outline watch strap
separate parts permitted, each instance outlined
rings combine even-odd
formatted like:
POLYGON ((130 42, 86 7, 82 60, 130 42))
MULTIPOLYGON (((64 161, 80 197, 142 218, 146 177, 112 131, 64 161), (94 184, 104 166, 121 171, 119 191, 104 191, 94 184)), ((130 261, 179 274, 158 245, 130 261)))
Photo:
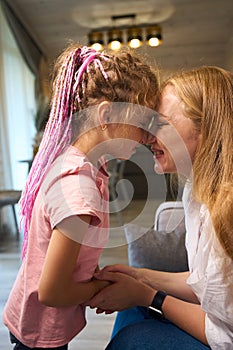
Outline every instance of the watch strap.
POLYGON ((150 306, 149 307, 150 310, 160 314, 162 317, 163 315, 162 306, 165 299, 167 295, 164 291, 157 291, 150 306))

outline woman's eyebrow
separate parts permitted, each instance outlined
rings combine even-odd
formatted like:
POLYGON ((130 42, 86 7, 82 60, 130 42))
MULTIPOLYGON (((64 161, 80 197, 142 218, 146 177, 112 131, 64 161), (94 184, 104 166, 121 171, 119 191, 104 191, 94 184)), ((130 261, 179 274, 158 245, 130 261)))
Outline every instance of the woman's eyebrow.
POLYGON ((154 114, 151 118, 151 119, 148 124, 148 129, 149 131, 152 127, 154 123, 154 121, 156 117, 154 114))
POLYGON ((168 120, 172 118, 168 116, 161 113, 158 113, 159 117, 163 120, 165 120, 163 119, 168 120))
POLYGON ((150 119, 147 127, 148 131, 154 131, 152 130, 157 128, 156 127, 160 124, 164 124, 164 125, 168 124, 168 121, 167 120, 163 115, 156 112, 151 116, 149 117, 150 119))

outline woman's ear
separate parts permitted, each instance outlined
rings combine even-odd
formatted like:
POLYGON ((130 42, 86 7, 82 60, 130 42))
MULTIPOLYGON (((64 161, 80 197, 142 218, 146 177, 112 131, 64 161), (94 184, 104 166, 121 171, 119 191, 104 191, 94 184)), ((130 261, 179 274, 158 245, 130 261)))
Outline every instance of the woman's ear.
POLYGON ((100 103, 98 107, 98 117, 99 123, 103 131, 104 130, 107 128, 107 125, 110 121, 111 105, 109 101, 104 101, 100 103))

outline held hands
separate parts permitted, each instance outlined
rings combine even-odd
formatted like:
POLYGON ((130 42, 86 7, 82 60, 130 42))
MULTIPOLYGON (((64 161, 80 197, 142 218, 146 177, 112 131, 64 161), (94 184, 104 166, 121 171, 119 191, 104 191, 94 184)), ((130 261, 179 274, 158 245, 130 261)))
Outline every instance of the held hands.
POLYGON ((140 305, 141 306, 147 306, 151 303, 155 293, 154 289, 141 282, 137 275, 137 269, 122 265, 116 265, 112 266, 109 266, 100 271, 96 273, 94 277, 99 280, 106 281, 112 283, 103 289, 98 293, 89 301, 85 304, 93 308, 97 308, 96 312, 99 313, 104 312, 108 314, 114 311, 119 311, 128 308, 140 305))
POLYGON ((100 271, 103 272, 119 272, 130 276, 134 278, 139 281, 143 280, 142 279, 142 276, 141 269, 133 267, 131 267, 127 265, 120 264, 116 264, 114 265, 110 265, 105 267, 100 271))

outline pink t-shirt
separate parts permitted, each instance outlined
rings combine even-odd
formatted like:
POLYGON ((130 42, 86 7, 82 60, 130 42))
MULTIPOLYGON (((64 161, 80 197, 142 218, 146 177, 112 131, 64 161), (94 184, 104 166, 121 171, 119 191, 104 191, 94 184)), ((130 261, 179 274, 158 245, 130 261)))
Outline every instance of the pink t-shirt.
POLYGON ((93 216, 85 240, 85 245, 82 245, 73 277, 75 281, 90 281, 97 266, 100 255, 108 239, 109 218, 108 213, 108 175, 103 169, 99 170, 92 165, 79 150, 71 145, 64 154, 57 158, 45 179, 34 204, 30 228, 27 253, 10 294, 3 313, 3 321, 16 338, 29 347, 57 347, 66 344, 82 330, 86 323, 85 316, 85 308, 81 305, 66 307, 48 307, 38 302, 38 284, 51 235, 53 228, 66 218, 84 214, 93 216))

